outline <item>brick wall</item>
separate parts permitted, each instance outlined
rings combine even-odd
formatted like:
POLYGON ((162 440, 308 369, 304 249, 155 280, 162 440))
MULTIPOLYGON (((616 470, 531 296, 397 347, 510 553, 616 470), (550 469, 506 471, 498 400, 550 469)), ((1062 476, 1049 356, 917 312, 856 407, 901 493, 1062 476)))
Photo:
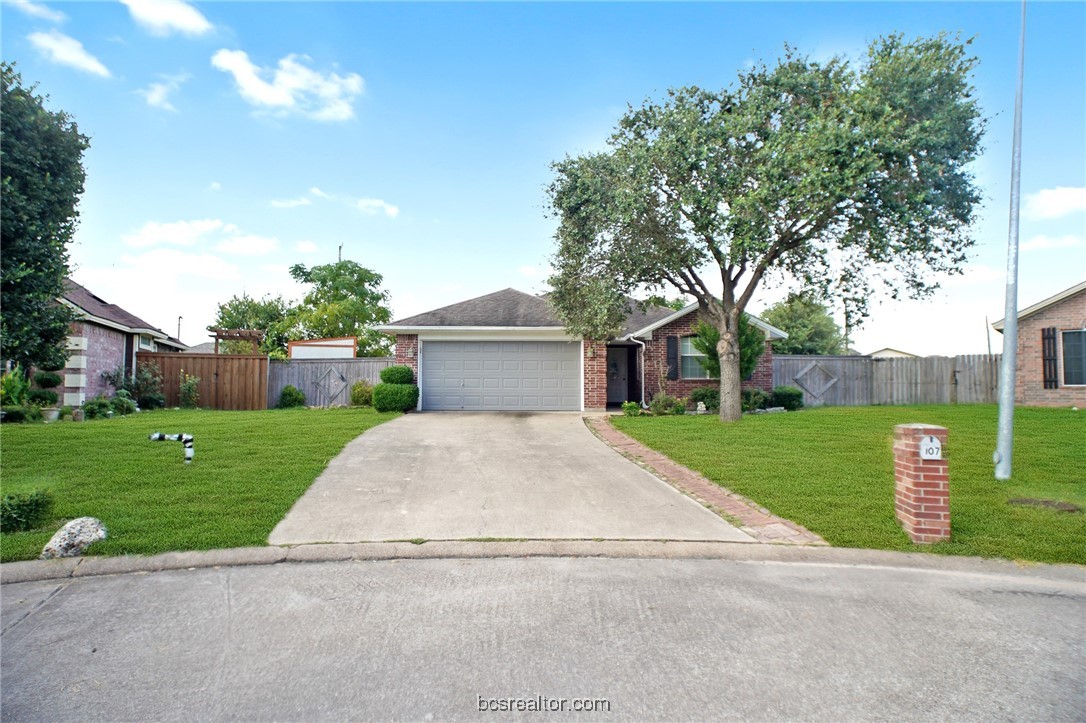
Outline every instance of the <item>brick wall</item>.
POLYGON ((1062 330, 1082 330, 1086 324, 1086 290, 1059 302, 1019 322, 1016 374, 1016 403, 1029 406, 1086 406, 1086 386, 1064 387, 1062 330), (1057 352, 1059 376, 1059 389, 1043 389, 1042 349, 1042 329, 1050 327, 1057 328, 1057 352))
POLYGON ((584 407, 586 411, 599 411, 606 409, 607 391, 607 354, 605 342, 594 342, 584 339, 584 360, 584 407))
POLYGON ((66 382, 57 389, 61 404, 80 403, 100 395, 112 395, 113 390, 101 377, 102 372, 110 372, 125 364, 125 333, 87 322, 80 321, 71 324, 69 336, 78 343, 71 345, 68 364, 61 374, 66 382), (66 395, 77 395, 83 393, 82 401, 66 395), (74 382, 83 381, 82 385, 74 382))
POLYGON ((418 367, 419 345, 418 336, 414 334, 397 334, 395 346, 395 364, 409 366, 413 371, 416 383, 418 382, 418 367))
MULTIPOLYGON (((664 376, 664 387, 667 394, 680 398, 688 396, 694 389, 718 384, 718 380, 702 379, 684 379, 670 380, 666 379, 666 367, 667 357, 666 340, 668 336, 680 337, 693 335, 698 324, 698 313, 692 312, 685 316, 653 331, 653 338, 646 342, 645 389, 646 396, 651 397, 659 392, 659 379, 664 376)), ((767 339, 764 353, 760 358, 751 379, 742 382, 742 388, 758 388, 771 392, 773 387, 772 368, 772 347, 767 339)))

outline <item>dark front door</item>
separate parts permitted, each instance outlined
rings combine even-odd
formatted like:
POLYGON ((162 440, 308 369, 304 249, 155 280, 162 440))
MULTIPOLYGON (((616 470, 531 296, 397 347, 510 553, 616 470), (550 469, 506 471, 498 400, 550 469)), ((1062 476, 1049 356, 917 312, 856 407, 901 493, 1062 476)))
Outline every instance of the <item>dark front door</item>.
POLYGON ((607 404, 620 404, 627 400, 628 386, 628 351, 626 347, 608 347, 607 352, 607 404))

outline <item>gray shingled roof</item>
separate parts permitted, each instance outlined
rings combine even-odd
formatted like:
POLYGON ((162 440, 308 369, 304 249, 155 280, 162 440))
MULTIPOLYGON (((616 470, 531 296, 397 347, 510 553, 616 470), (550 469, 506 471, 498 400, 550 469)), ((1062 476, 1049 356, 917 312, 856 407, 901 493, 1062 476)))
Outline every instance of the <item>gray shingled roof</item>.
MULTIPOLYGON (((555 314, 546 296, 536 296, 509 288, 503 290, 392 322, 386 326, 393 327, 563 327, 562 323, 555 314)), ((651 307, 642 312, 631 298, 632 312, 627 321, 623 334, 628 334, 638 330, 673 313, 673 309, 662 307, 651 307)))
POLYGON ((165 334, 154 326, 114 304, 109 303, 94 294, 84 287, 70 279, 65 279, 64 285, 65 289, 63 297, 68 301, 92 316, 112 322, 131 329, 140 329, 153 330, 165 334))
POLYGON ((561 327, 562 323, 555 315, 548 301, 543 298, 508 288, 503 290, 392 322, 388 326, 422 327, 457 326, 480 327, 561 327))

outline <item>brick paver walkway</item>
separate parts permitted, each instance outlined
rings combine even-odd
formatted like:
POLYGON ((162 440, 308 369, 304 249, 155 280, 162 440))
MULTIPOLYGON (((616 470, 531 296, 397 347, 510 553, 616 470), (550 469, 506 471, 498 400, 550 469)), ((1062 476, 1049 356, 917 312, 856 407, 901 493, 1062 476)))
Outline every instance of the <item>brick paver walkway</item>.
POLYGON ((800 525, 776 516, 749 500, 707 479, 696 472, 676 463, 665 456, 645 446, 614 428, 608 415, 585 416, 586 424, 600 439, 625 456, 650 471, 655 475, 712 510, 734 522, 743 531, 761 542, 781 544, 828 545, 825 540, 800 525))

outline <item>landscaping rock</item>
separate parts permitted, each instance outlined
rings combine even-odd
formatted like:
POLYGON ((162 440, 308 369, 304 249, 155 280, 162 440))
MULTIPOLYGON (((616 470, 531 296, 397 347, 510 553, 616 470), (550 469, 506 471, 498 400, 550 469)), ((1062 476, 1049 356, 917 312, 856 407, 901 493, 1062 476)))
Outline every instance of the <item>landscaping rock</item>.
POLYGON ((101 521, 92 517, 83 517, 71 521, 66 524, 57 532, 43 549, 40 559, 46 559, 81 556, 86 548, 93 542, 107 538, 107 530, 101 521))

